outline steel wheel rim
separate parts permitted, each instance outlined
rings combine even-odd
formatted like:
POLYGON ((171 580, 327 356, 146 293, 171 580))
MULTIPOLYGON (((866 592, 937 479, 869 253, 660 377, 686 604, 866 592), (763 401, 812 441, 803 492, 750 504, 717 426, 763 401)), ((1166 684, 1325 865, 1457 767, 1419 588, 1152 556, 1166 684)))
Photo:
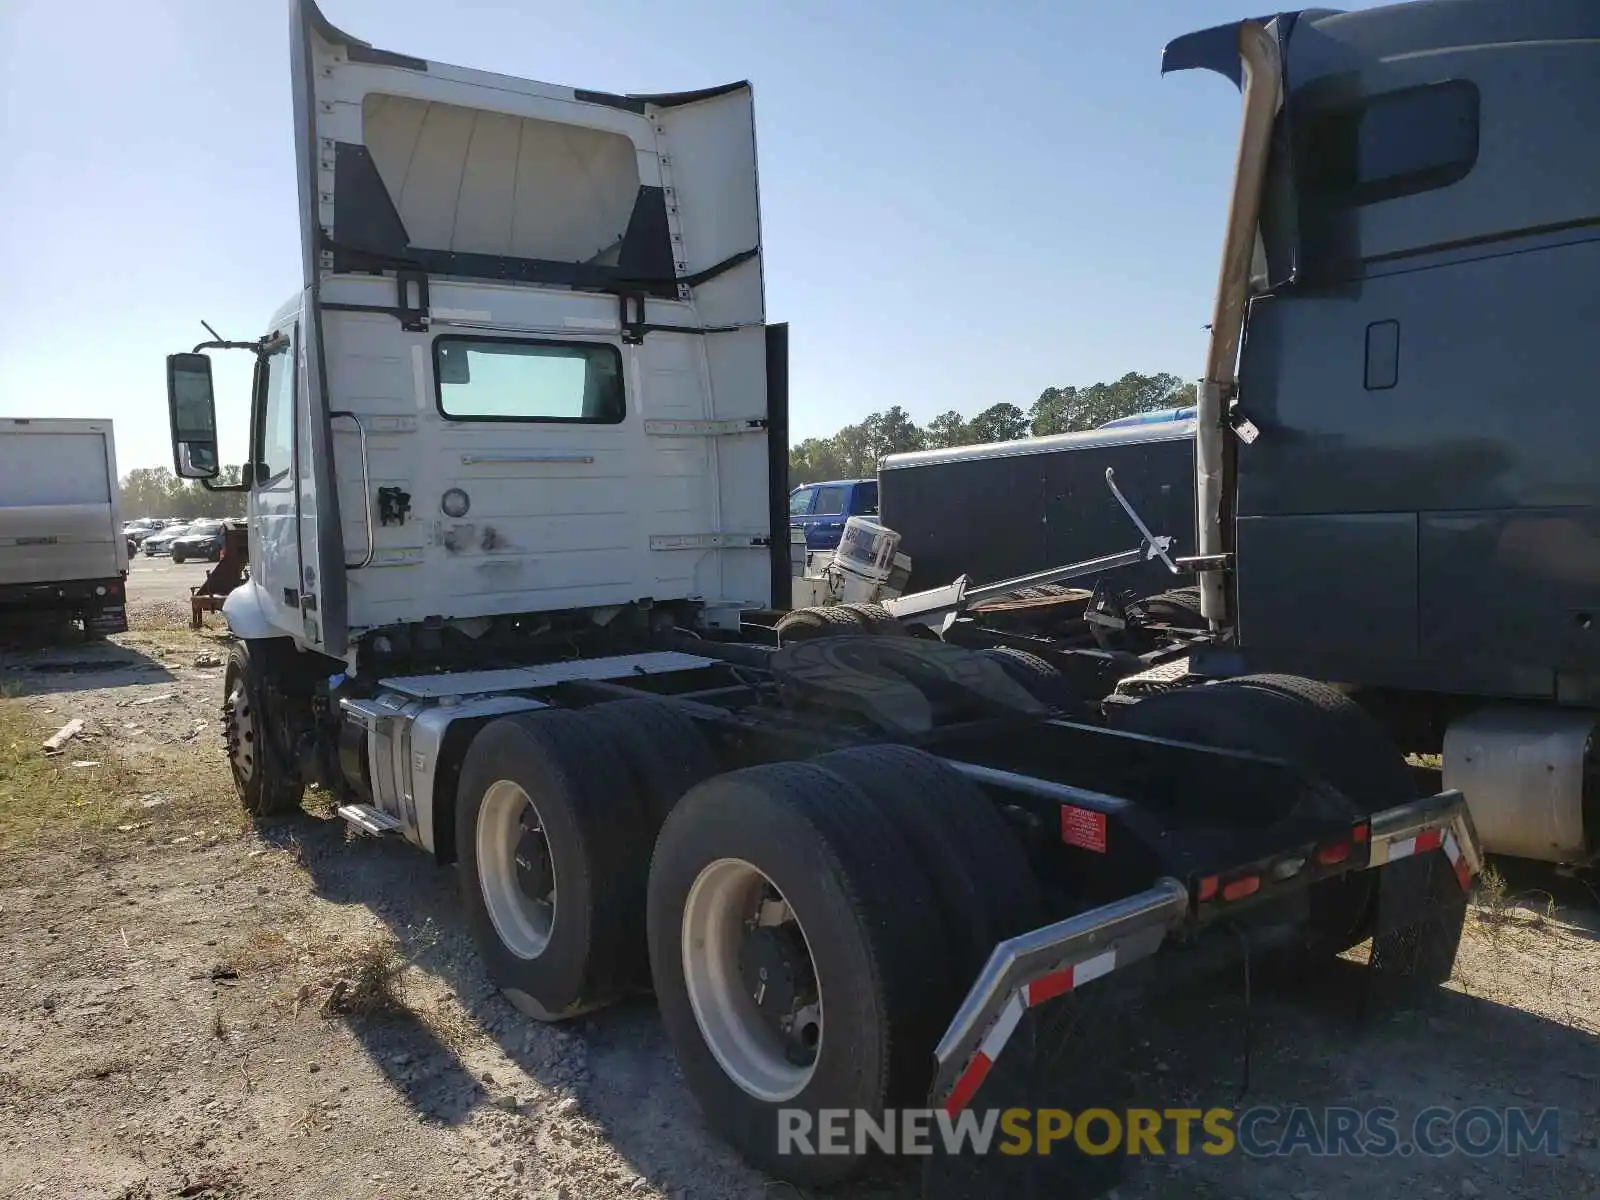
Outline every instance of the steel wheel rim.
POLYGON ((778 1038, 761 1017, 740 975, 739 944, 752 910, 762 906, 761 896, 770 888, 796 925, 815 980, 815 958, 804 930, 782 893, 764 872, 741 859, 725 858, 709 863, 695 879, 685 903, 681 934, 681 950, 687 996, 705 1043, 729 1079, 758 1100, 779 1103, 793 1099, 810 1083, 821 1055, 823 1036, 821 980, 815 982, 815 1056, 803 1067, 789 1061, 778 1038))
POLYGON ((256 734, 253 710, 249 701, 248 693, 242 679, 236 682, 228 700, 229 740, 229 750, 230 762, 236 777, 242 783, 247 783, 253 778, 256 734))
POLYGON ((516 957, 527 960, 538 958, 547 949, 554 924, 558 892, 553 859, 549 864, 549 890, 543 902, 527 895, 518 876, 517 850, 526 833, 543 830, 544 824, 535 804, 523 788, 512 780, 499 780, 486 789, 476 823, 476 846, 480 888, 489 917, 504 947, 516 957))

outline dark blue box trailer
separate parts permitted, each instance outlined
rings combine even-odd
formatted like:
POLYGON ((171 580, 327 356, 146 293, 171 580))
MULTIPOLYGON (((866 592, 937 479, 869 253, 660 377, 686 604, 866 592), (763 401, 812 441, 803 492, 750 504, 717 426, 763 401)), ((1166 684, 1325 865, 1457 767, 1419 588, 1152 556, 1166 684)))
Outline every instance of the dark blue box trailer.
MULTIPOLYGON (((1139 534, 1106 485, 1105 470, 1112 467, 1118 486, 1155 534, 1173 537, 1172 556, 1194 553, 1194 420, 1175 419, 1169 409, 1161 419, 1070 434, 887 456, 879 466, 880 520, 901 535, 900 549, 912 559, 911 590, 939 586, 965 574, 976 583, 987 583, 1126 550, 1138 544, 1139 534)), ((1116 588, 1144 595, 1172 587, 1172 577, 1159 562, 1121 569, 1113 575, 1116 588)))

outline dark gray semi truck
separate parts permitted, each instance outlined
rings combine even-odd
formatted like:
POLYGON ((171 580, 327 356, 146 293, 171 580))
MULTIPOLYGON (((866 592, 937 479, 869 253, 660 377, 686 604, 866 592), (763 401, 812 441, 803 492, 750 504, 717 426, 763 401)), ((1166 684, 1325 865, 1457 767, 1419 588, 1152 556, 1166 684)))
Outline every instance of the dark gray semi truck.
POLYGON ((1446 784, 1464 790, 1486 845, 1509 854, 1570 862, 1590 859, 1600 844, 1600 800, 1593 743, 1600 684, 1600 423, 1588 398, 1600 367, 1591 333, 1600 317, 1600 162, 1592 114, 1600 108, 1600 7, 1577 0, 1440 0, 1345 14, 1314 11, 1194 34, 1168 46, 1163 69, 1208 68, 1242 81, 1246 100, 1239 169, 1197 427, 1199 547, 1204 614, 1218 635, 1191 660, 1199 673, 1293 672, 1352 686, 1412 750, 1442 752, 1446 784))
MULTIPOLYGON (((1600 694, 1600 426, 1588 397, 1598 368, 1591 333, 1600 318, 1600 166, 1591 118, 1600 102, 1600 7, 1577 0, 1435 0, 1350 13, 1315 10, 1190 34, 1166 48, 1164 70, 1210 68, 1241 84, 1246 110, 1209 352, 1195 420, 886 459, 881 470, 883 522, 900 532, 919 588, 965 573, 985 582, 1115 550, 1133 534, 1101 478, 1109 465, 1152 529, 1174 535, 1173 553, 1191 578, 1170 580, 1153 561, 1101 577, 1127 593, 1169 589, 1161 613, 1207 634, 1190 648, 1185 685, 1270 671, 1325 680, 1355 697, 1407 751, 1442 756, 1443 785, 1464 791, 1486 847, 1509 855, 1579 865, 1600 849, 1600 774, 1594 744, 1600 694)), ((1019 646, 1048 660, 1068 631, 1035 621, 1019 646)))

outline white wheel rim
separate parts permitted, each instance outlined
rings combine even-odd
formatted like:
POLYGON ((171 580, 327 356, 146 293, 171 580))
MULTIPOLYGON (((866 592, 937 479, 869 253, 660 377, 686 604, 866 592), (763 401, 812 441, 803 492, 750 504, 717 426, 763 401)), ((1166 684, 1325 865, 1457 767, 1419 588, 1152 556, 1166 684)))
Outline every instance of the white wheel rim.
POLYGON ((525 832, 544 829, 543 822, 534 803, 521 786, 509 780, 498 780, 485 791, 476 826, 476 851, 481 890, 490 919, 504 947, 517 957, 530 960, 539 957, 548 947, 556 911, 557 887, 553 859, 549 865, 549 889, 542 901, 527 894, 518 876, 517 853, 525 832))
POLYGON ((230 746, 230 756, 235 773, 242 782, 248 782, 253 776, 256 733, 253 713, 243 681, 239 680, 235 686, 229 698, 230 746))
MULTIPOLYGON (((780 1036, 762 1016, 741 974, 739 950, 753 915, 771 909, 773 901, 762 902, 769 889, 795 926, 800 923, 781 892, 763 872, 741 859, 719 859, 704 867, 692 884, 684 909, 681 943, 686 992, 703 1038, 726 1075, 747 1093, 763 1101, 782 1103, 797 1096, 812 1079, 822 1050, 823 1033, 821 983, 803 926, 798 930, 816 982, 814 1006, 808 1006, 801 1019, 814 1028, 814 1054, 807 1066, 790 1061, 780 1036)), ((761 915, 759 924, 774 924, 761 915)))

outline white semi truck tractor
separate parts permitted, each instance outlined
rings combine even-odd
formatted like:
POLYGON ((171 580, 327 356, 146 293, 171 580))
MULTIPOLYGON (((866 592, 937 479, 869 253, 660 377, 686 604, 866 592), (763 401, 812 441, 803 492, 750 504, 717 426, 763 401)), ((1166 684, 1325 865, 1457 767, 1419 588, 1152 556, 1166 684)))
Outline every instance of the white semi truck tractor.
MULTIPOLYGON (((786 331, 765 313, 752 94, 747 83, 676 95, 613 95, 493 75, 378 49, 331 26, 309 0, 292 0, 290 26, 304 284, 253 342, 209 342, 167 360, 175 465, 181 477, 214 481, 219 460, 209 354, 242 352, 255 360, 247 470, 251 578, 226 598, 225 736, 239 800, 258 819, 293 815, 307 786, 330 792, 353 827, 406 841, 460 878, 461 908, 493 981, 533 1020, 558 1021, 651 988, 686 1083, 711 1128, 757 1166, 803 1184, 842 1179, 867 1156, 795 1154, 778 1136, 792 1115, 922 1104, 949 1117, 1009 1095, 1031 1068, 1050 1019, 1145 962, 1155 974, 1194 944, 1240 945, 1322 962, 1369 938, 1372 977, 1432 984, 1449 974, 1479 850, 1459 794, 1419 795, 1399 755, 1341 698, 1277 676, 1210 688, 1223 716, 1271 730, 1277 752, 1255 755, 1119 730, 1068 704, 1028 656, 907 635, 892 621, 780 646, 769 618, 788 588, 786 331)), ((948 1163, 926 1177, 932 1195, 986 1172, 1047 1170, 1031 1163, 948 1163)))

